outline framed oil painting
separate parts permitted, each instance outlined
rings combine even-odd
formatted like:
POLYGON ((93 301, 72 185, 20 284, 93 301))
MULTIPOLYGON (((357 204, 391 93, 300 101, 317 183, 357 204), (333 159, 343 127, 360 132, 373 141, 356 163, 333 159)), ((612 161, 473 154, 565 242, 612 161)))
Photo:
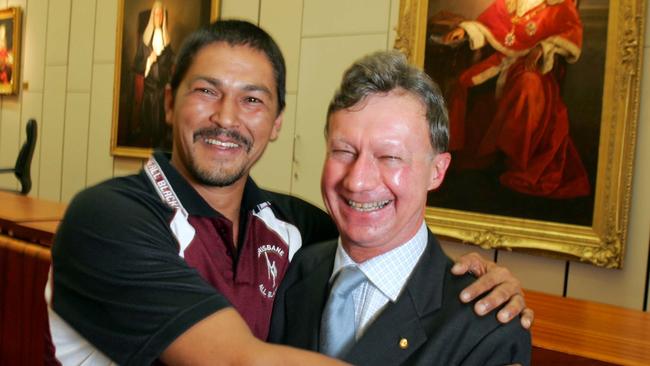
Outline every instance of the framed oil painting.
POLYGON ((516 249, 579 260, 610 268, 622 268, 630 203, 633 161, 639 105, 639 91, 645 0, 401 0, 399 24, 395 47, 405 53, 413 63, 421 67, 439 84, 448 104, 452 163, 442 188, 429 193, 426 222, 435 233, 489 249, 516 249))
POLYGON ((12 95, 18 93, 18 86, 20 78, 20 62, 21 40, 21 10, 17 6, 0 10, 0 95, 12 95))
POLYGON ((185 37, 198 28, 216 19, 219 7, 219 0, 120 0, 118 7, 113 118, 111 152, 115 156, 148 157, 153 149, 167 150, 171 148, 171 128, 165 123, 164 112, 164 89, 170 78, 176 53, 185 37))

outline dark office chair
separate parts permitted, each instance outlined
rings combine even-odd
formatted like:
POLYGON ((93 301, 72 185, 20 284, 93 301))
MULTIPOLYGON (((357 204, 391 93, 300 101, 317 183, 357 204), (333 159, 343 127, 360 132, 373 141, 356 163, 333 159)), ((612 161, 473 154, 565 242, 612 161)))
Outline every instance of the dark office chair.
POLYGON ((0 173, 13 173, 19 181, 21 185, 20 194, 27 195, 31 189, 32 182, 31 179, 31 163, 36 144, 37 136, 37 124, 35 119, 30 119, 26 125, 26 139, 19 152, 16 162, 15 167, 11 168, 0 168, 0 173))

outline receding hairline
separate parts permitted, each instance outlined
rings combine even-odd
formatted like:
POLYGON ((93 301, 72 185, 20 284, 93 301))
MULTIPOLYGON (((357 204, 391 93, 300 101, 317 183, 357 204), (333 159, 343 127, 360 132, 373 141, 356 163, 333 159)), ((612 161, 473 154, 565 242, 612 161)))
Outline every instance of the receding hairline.
MULTIPOLYGON (((426 104, 415 92, 405 89, 400 86, 398 86, 388 91, 381 91, 370 93, 364 96, 360 101, 353 105, 345 108, 339 109, 331 113, 327 118, 325 134, 326 139, 330 138, 329 131, 331 127, 331 120, 337 113, 342 112, 354 113, 360 111, 366 107, 370 98, 375 97, 388 97, 392 95, 399 96, 410 96, 415 101, 420 108, 420 112, 419 115, 424 126, 428 132, 430 124, 427 117, 427 108, 426 104)), ((430 139, 427 139, 431 148, 434 153, 437 153, 437 150, 430 139)))
POLYGON ((424 123, 428 125, 429 123, 427 119, 427 107, 425 102, 414 92, 406 89, 400 86, 397 86, 392 89, 387 91, 378 91, 366 94, 356 103, 350 106, 332 111, 327 117, 326 127, 328 127, 325 131, 327 137, 329 127, 329 122, 334 114, 344 111, 349 112, 358 112, 367 106, 369 98, 377 96, 380 97, 386 97, 392 94, 400 96, 403 95, 408 95, 414 98, 422 109, 423 114, 422 115, 424 123))
POLYGON ((329 130, 330 116, 338 111, 348 109, 357 105, 369 96, 390 92, 396 89, 402 89, 416 97, 425 108, 425 118, 427 122, 432 147, 438 153, 448 151, 448 118, 443 97, 437 84, 422 70, 410 64, 404 55, 397 51, 380 51, 369 54, 355 61, 344 73, 339 88, 335 93, 328 106, 325 133, 327 137, 329 130))

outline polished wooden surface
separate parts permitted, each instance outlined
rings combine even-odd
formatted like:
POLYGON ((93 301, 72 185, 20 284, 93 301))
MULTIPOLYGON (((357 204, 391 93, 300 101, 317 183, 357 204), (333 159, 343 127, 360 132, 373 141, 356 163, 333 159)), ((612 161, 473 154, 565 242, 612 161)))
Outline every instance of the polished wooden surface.
POLYGON ((0 248, 7 249, 15 253, 27 253, 28 255, 42 259, 48 262, 48 264, 51 259, 51 250, 42 246, 34 244, 0 234, 0 248))
POLYGON ((62 203, 44 200, 22 195, 16 193, 0 191, 0 221, 16 223, 30 221, 53 221, 62 219, 67 206, 62 203))
POLYGON ((29 242, 36 243, 47 246, 52 246, 54 235, 61 221, 55 220, 57 221, 30 221, 8 224, 4 225, 2 232, 12 237, 24 240, 29 242))
POLYGON ((532 291, 527 291, 526 296, 526 304, 535 311, 535 320, 532 330, 533 346, 538 348, 610 363, 624 365, 650 365, 650 313, 603 304, 561 297, 532 291))
POLYGON ((592 358, 588 358, 549 350, 537 347, 533 347, 532 351, 531 366, 559 366, 557 365, 565 366, 620 366, 620 364, 611 363, 602 361, 595 360, 592 358))
POLYGON ((51 246, 58 225, 64 214, 67 206, 64 204, 21 195, 16 193, 0 191, 0 233, 19 239, 48 246, 51 246))

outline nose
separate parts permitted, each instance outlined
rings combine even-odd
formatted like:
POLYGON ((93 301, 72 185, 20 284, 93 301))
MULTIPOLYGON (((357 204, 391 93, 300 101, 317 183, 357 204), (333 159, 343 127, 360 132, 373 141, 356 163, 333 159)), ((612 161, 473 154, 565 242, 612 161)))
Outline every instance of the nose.
POLYGON ((225 96, 214 103, 214 110, 210 118, 211 122, 212 122, 225 129, 236 127, 238 124, 238 109, 239 107, 236 101, 232 98, 225 96))
POLYGON ((379 168, 376 159, 375 159, 367 154, 360 154, 349 166, 343 181, 344 188, 352 192, 358 192, 369 191, 375 188, 378 184, 380 175, 379 168))

